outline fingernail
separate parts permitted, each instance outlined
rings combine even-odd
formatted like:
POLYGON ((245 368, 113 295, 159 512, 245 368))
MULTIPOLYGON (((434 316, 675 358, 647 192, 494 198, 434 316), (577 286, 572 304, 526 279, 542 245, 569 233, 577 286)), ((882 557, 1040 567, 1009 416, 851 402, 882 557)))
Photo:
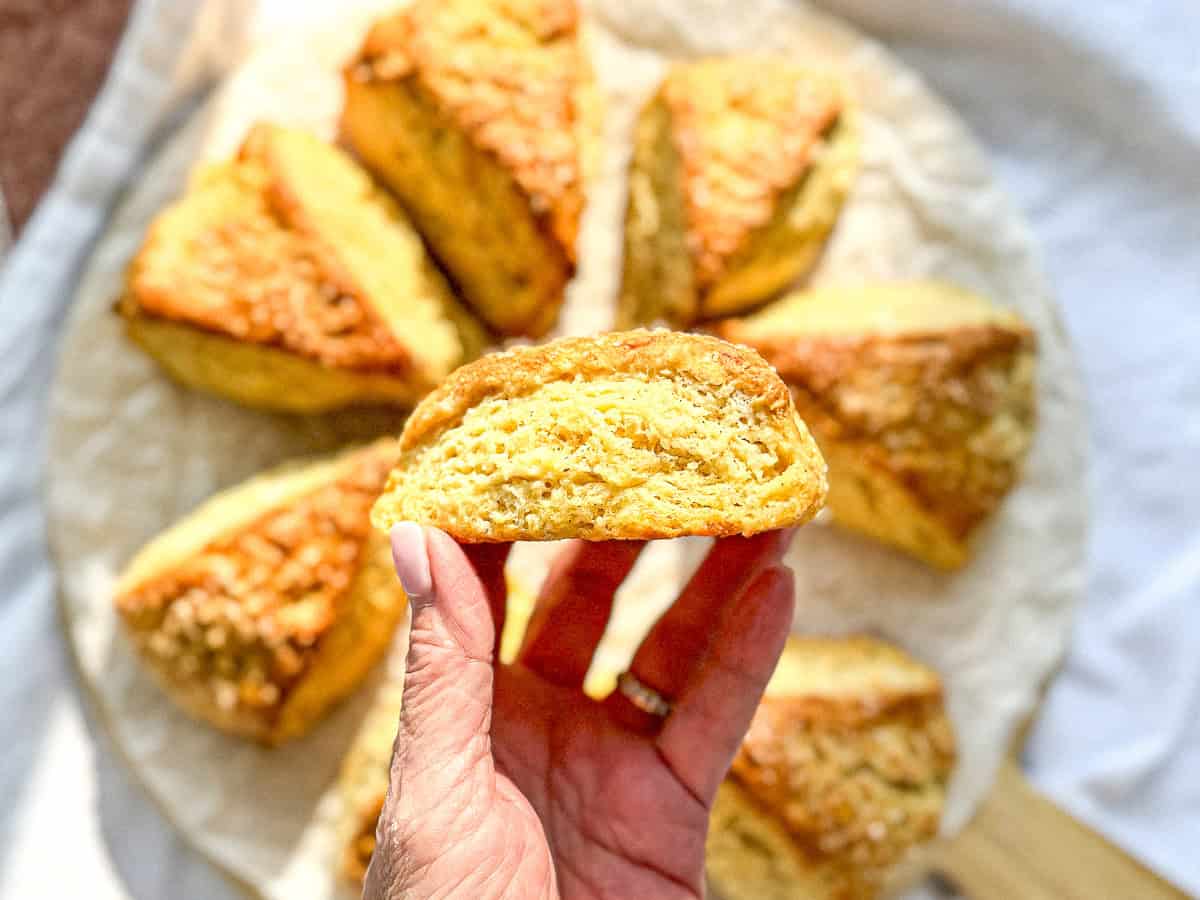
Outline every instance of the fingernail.
POLYGON ((432 580, 425 535, 420 525, 412 522, 403 522, 394 526, 390 533, 391 547, 395 567, 403 588, 410 599, 428 597, 432 591, 432 580))

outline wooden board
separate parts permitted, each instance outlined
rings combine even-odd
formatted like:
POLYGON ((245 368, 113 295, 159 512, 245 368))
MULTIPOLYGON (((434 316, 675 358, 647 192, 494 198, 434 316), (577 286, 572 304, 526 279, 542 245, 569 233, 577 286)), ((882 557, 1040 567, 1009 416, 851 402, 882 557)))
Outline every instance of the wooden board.
POLYGON ((1058 808, 1031 786, 1013 759, 1001 768, 995 787, 969 826, 940 850, 934 871, 968 900, 1187 900, 1187 896, 1103 837, 1058 808))

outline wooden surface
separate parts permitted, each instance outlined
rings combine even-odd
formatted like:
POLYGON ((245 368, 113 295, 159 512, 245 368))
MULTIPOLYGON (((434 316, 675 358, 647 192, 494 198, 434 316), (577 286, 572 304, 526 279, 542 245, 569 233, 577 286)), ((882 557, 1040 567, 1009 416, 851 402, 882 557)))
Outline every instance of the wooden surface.
POLYGON ((1003 766, 994 789, 971 824, 939 853, 936 869, 949 884, 970 900, 1187 900, 1187 896, 1131 858, 1119 848, 1054 805, 1031 786, 1012 759, 1003 766))

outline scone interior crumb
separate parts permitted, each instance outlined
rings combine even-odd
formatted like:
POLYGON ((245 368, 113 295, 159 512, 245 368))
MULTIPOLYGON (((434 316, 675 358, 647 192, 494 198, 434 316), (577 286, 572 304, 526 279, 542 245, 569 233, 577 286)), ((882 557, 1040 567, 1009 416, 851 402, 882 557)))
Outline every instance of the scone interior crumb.
MULTIPOLYGON (((623 371, 553 378, 515 396, 492 393, 471 404, 432 440, 409 446, 373 514, 377 525, 384 528, 404 519, 434 524, 466 540, 655 538, 691 534, 752 533, 807 521, 819 508, 825 493, 824 464, 805 426, 788 406, 749 390, 762 382, 729 378, 721 383, 668 369, 662 372, 623 371)), ((672 343, 710 340, 671 334, 672 343)), ((764 376, 775 377, 759 358, 754 357, 764 376)))

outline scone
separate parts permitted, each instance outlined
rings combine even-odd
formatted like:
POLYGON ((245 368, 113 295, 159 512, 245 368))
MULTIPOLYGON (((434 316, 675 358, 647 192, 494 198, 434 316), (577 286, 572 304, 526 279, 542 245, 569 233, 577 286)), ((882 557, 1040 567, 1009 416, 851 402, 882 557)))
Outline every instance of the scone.
POLYGON ((675 65, 640 115, 635 133, 625 231, 624 273, 618 315, 618 328, 665 320, 677 326, 746 310, 776 294, 812 266, 836 220, 857 168, 857 135, 845 94, 837 80, 783 60, 756 56, 734 56, 675 65))
POLYGON ((826 490, 825 465, 783 382, 756 352, 709 337, 661 331, 636 331, 574 338, 487 356, 458 370, 414 411, 402 434, 400 459, 371 515, 381 530, 406 520, 439 527, 463 542, 581 539, 652 539, 696 535, 748 534, 805 523, 820 509, 826 490))
POLYGON ((171 697, 189 714, 233 734, 275 744, 305 733, 333 703, 354 688, 385 649, 405 609, 406 599, 392 566, 388 541, 369 526, 369 511, 395 457, 395 441, 387 440, 319 462, 282 467, 217 495, 144 547, 119 580, 114 604, 141 659, 171 697))
POLYGON ((591 70, 579 46, 579 13, 573 0, 421 0, 373 26, 357 58, 346 67, 342 131, 361 157, 398 196, 466 300, 487 323, 503 334, 539 337, 553 325, 575 265, 575 245, 584 198, 585 144, 595 142, 591 70))
POLYGON ((129 270, 125 294, 118 305, 132 339, 181 382, 255 407, 311 413, 354 403, 414 404, 449 372, 481 350, 486 333, 456 301, 397 205, 343 152, 299 130, 259 124, 250 134, 235 159, 199 170, 182 198, 157 216, 129 270))
POLYGON ((710 821, 706 865, 710 881, 724 900, 864 900, 874 897, 916 846, 936 836, 947 781, 955 759, 954 736, 944 712, 939 676, 888 644, 868 638, 831 639, 791 638, 729 775, 720 787, 710 821))
POLYGON ((793 295, 748 318, 720 323, 714 332, 762 352, 792 388, 797 407, 818 440, 830 469, 829 507, 836 522, 886 542, 936 566, 953 569, 969 558, 969 538, 1014 485, 1031 440, 1035 417, 1033 332, 1019 317, 969 293, 943 284, 921 282, 828 289, 793 295))

